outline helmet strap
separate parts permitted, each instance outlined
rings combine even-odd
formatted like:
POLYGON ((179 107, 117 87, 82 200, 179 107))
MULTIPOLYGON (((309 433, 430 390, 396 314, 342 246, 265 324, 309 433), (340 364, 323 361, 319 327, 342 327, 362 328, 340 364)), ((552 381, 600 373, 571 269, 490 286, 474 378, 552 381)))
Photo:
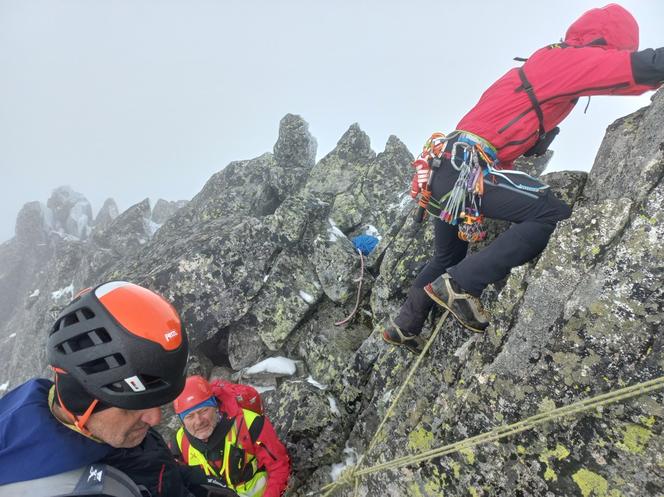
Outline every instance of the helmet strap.
POLYGON ((98 399, 94 399, 83 414, 80 417, 71 412, 66 406, 61 398, 58 386, 58 382, 59 374, 67 374, 67 372, 59 368, 52 367, 55 373, 55 387, 59 406, 75 427, 84 435, 89 437, 93 437, 92 433, 85 426, 93 412, 99 401, 98 399))

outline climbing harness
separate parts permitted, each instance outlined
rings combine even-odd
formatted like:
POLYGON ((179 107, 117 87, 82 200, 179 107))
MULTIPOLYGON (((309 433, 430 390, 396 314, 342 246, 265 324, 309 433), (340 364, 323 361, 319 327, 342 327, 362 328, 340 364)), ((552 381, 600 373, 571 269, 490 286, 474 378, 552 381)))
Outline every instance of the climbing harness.
POLYGON ((426 210, 430 214, 453 226, 458 226, 458 238, 468 242, 477 242, 485 239, 486 233, 481 205, 486 181, 494 183, 502 181, 514 188, 526 192, 537 193, 549 188, 524 172, 511 170, 502 170, 496 167, 498 162, 496 149, 480 137, 465 131, 457 130, 447 135, 440 133, 434 133, 425 144, 422 153, 414 163, 423 159, 428 161, 432 170, 427 187, 420 191, 418 221, 423 218, 422 211, 426 210), (441 199, 431 198, 430 184, 434 175, 441 165, 443 159, 447 159, 458 175, 454 185, 441 199), (536 187, 519 181, 519 177, 534 182, 536 187))
POLYGON ((485 177, 494 163, 498 162, 495 149, 482 139, 470 133, 459 131, 455 131, 445 138, 446 145, 439 148, 436 158, 440 161, 444 158, 449 159, 452 166, 459 174, 452 189, 439 200, 428 200, 429 213, 454 226, 458 226, 458 238, 468 242, 475 242, 483 240, 486 236, 486 231, 483 227, 484 217, 481 212, 481 201, 484 190, 485 177), (449 153, 445 151, 448 142, 452 144, 449 153))
POLYGON ((358 310, 361 297, 361 293, 363 281, 364 267, 364 257, 362 251, 358 248, 358 252, 360 256, 361 267, 360 276, 354 281, 358 282, 357 294, 355 306, 351 313, 344 319, 340 321, 334 323, 337 327, 345 324, 349 322, 358 310))

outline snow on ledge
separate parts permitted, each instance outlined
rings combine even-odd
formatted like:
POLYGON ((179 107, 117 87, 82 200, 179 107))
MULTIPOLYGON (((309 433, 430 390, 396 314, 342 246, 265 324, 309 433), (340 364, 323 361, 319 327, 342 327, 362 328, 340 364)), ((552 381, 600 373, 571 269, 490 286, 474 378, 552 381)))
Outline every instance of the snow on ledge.
POLYGON ((332 219, 328 219, 330 226, 327 230, 329 237, 328 241, 331 242, 335 242, 340 238, 345 238, 345 236, 343 232, 338 228, 332 219))
POLYGON ((73 283, 68 286, 60 289, 53 292, 51 292, 51 298, 54 300, 58 300, 63 297, 63 296, 68 294, 70 299, 73 298, 74 289, 73 287, 73 283))
POLYGON ((346 444, 346 446, 343 451, 344 455, 344 461, 340 463, 334 464, 331 466, 331 470, 330 472, 332 480, 336 481, 346 469, 355 465, 357 461, 358 457, 357 452, 346 444))
POLYGON ((309 304, 313 304, 315 302, 315 298, 310 294, 306 292, 303 290, 299 290, 299 294, 300 298, 309 304))
POLYGON ((296 371, 296 365, 294 361, 285 357, 278 356, 276 357, 268 358, 244 370, 244 374, 249 375, 254 375, 262 373, 269 373, 285 375, 293 375, 296 371))
POLYGON ((310 375, 309 375, 306 380, 309 383, 315 387, 321 390, 326 390, 328 385, 324 385, 318 382, 310 375))

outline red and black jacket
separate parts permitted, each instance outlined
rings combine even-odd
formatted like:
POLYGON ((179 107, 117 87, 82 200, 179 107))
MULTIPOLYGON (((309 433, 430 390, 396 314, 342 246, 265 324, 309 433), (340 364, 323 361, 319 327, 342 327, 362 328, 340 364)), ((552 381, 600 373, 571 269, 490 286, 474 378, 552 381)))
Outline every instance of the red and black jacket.
POLYGON ((664 48, 638 51, 638 25, 629 12, 614 3, 605 7, 588 11, 569 27, 564 42, 542 48, 529 57, 522 67, 511 69, 484 92, 479 101, 459 122, 457 129, 471 132, 489 141, 498 151, 499 167, 509 168, 514 160, 533 146, 544 132, 552 130, 571 112, 579 97, 598 95, 638 95, 654 88, 664 80, 664 48), (533 90, 527 92, 528 83, 533 90))

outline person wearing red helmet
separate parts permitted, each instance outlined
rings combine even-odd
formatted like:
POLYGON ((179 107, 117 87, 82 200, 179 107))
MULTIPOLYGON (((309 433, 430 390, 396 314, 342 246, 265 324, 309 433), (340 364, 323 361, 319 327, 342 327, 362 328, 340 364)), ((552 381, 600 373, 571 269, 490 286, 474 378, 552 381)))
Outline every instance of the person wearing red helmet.
POLYGON ((176 398, 185 385, 188 348, 187 338, 176 309, 162 297, 144 287, 121 281, 113 281, 82 291, 62 311, 49 331, 47 342, 47 360, 54 372, 54 383, 44 379, 31 380, 11 391, 0 400, 0 496, 34 496, 65 495, 68 491, 102 493, 112 495, 110 487, 136 492, 141 486, 155 495, 174 497, 189 497, 208 494, 203 485, 211 484, 202 472, 187 472, 173 462, 165 442, 153 428, 161 419, 160 407, 176 398))
POLYGON ((171 448, 177 459, 188 465, 201 467, 207 475, 222 478, 228 486, 242 497, 280 497, 287 486, 290 469, 288 454, 270 422, 264 415, 245 409, 227 399, 221 403, 215 396, 209 382, 201 376, 192 376, 187 379, 183 392, 173 402, 174 410, 184 425, 175 433, 171 448))
POLYGON ((510 69, 483 93, 476 105, 463 117, 451 135, 434 134, 425 145, 422 155, 413 162, 416 172, 413 178, 411 193, 434 218, 435 238, 435 254, 415 279, 406 300, 392 324, 383 329, 383 338, 388 342, 408 347, 411 351, 420 352, 422 344, 419 334, 434 302, 447 310, 465 327, 481 333, 490 323, 479 299, 486 286, 507 276, 512 269, 533 259, 543 251, 558 222, 569 217, 572 211, 542 183, 524 173, 512 170, 512 163, 517 157, 543 154, 559 131, 558 125, 571 111, 581 97, 597 95, 638 95, 658 87, 664 80, 664 48, 638 50, 639 30, 637 22, 629 12, 616 3, 586 12, 568 28, 563 42, 544 47, 532 54, 521 67, 510 69), (485 234, 480 223, 484 217, 512 221, 512 225, 485 248, 467 256, 468 241, 482 240, 485 234))

